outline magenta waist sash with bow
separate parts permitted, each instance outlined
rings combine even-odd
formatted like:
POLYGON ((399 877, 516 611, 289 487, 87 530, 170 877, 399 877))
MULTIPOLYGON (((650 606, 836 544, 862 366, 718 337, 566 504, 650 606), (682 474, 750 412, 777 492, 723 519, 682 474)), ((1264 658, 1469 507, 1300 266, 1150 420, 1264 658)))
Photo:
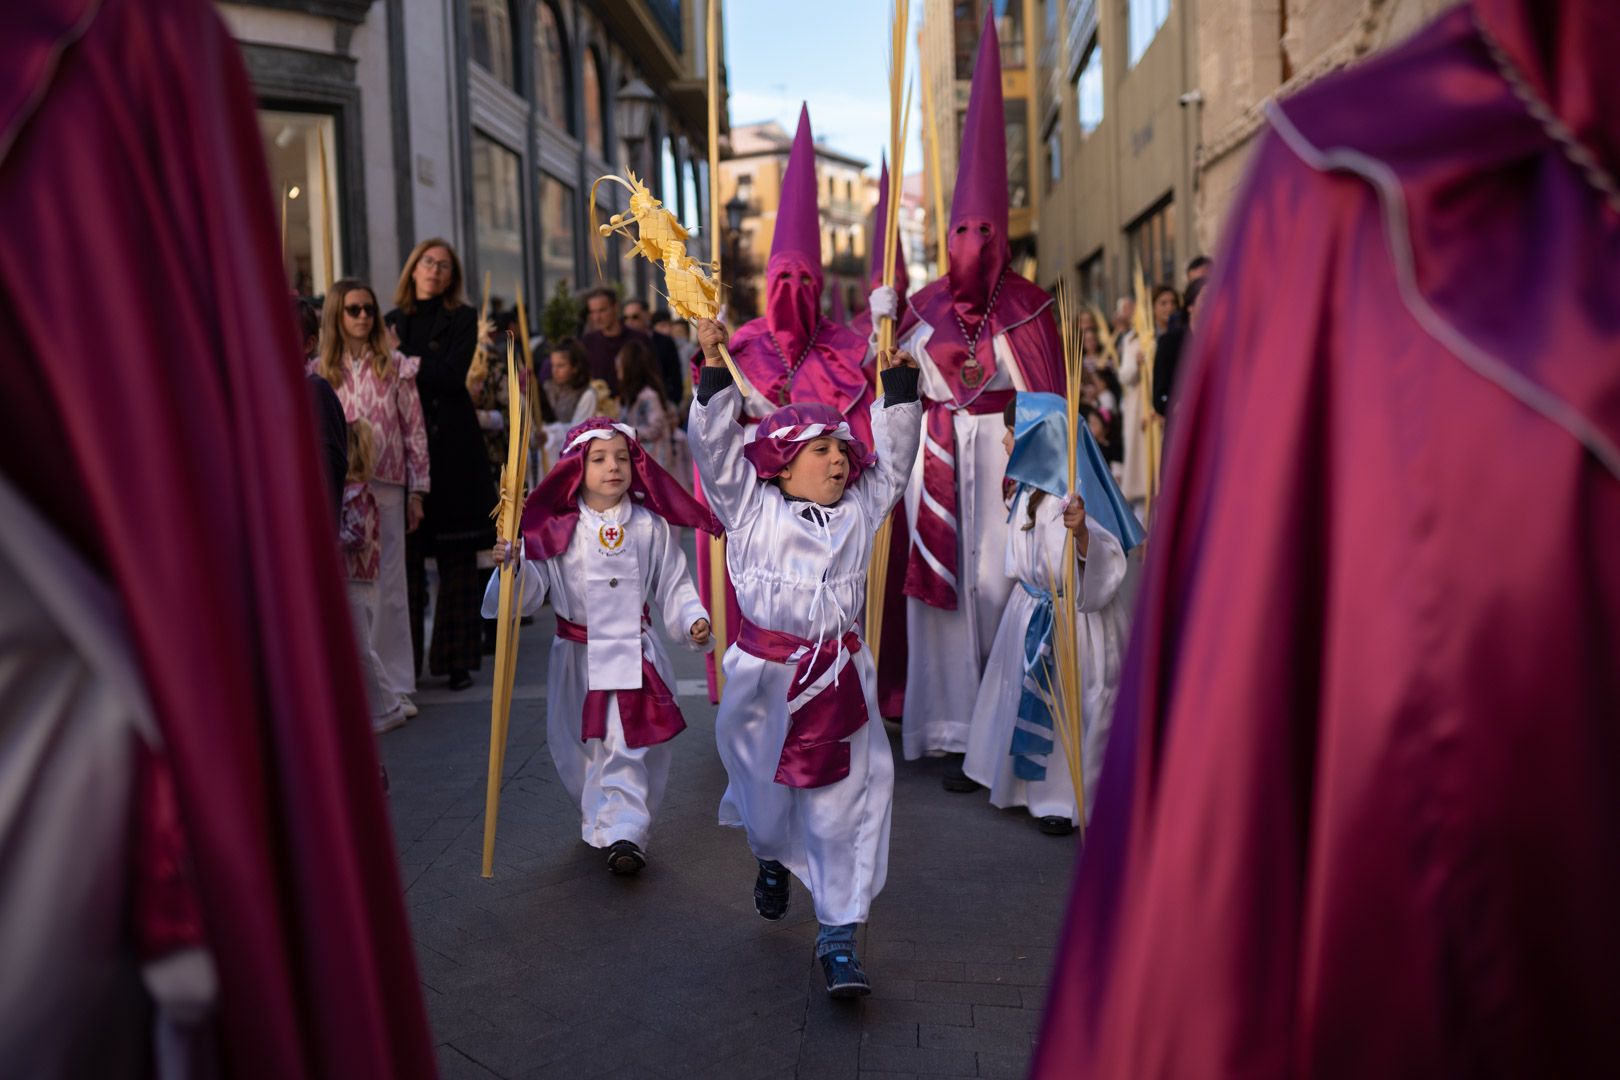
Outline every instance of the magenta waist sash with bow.
POLYGON ((814 788, 829 785, 847 777, 850 770, 850 747, 846 740, 869 721, 864 691, 852 659, 864 648, 860 636, 853 627, 840 637, 823 641, 820 645, 790 633, 763 628, 743 618, 736 644, 747 653, 771 662, 796 666, 787 691, 789 726, 774 779, 778 783, 799 788, 814 788))
MULTIPOLYGON (((686 725, 674 695, 663 681, 651 660, 643 650, 642 659, 642 686, 638 689, 588 690, 582 713, 582 741, 606 736, 609 695, 617 695, 626 745, 632 749, 656 745, 668 741, 685 729, 686 725)), ((556 618, 557 635, 560 639, 580 644, 587 643, 587 627, 566 619, 559 614, 556 618)))
POLYGON ((961 412, 971 415, 1000 414, 1013 396, 1013 390, 983 391, 963 407, 951 401, 927 400, 922 481, 926 497, 919 501, 903 590, 904 594, 937 608, 952 610, 957 608, 960 517, 959 512, 954 414, 961 412))

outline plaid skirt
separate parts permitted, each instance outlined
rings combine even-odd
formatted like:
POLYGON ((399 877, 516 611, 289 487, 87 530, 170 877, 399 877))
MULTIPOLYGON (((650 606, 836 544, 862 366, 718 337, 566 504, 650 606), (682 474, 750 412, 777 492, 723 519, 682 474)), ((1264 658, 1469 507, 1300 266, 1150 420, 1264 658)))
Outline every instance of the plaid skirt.
MULTIPOLYGON (((435 598, 431 645, 427 651, 428 670, 434 676, 448 675, 453 670, 477 671, 481 666, 483 621, 480 612, 483 591, 476 550, 439 551, 435 556, 439 580, 435 598)), ((416 667, 421 672, 427 595, 424 553, 419 549, 409 554, 407 574, 416 667)))

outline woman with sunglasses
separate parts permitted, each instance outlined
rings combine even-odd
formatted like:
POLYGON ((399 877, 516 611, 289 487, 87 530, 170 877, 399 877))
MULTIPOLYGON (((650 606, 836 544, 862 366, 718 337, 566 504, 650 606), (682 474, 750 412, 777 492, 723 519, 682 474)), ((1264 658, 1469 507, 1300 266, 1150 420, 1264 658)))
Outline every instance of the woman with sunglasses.
POLYGON ((419 361, 394 350, 379 313, 375 294, 364 282, 344 278, 329 289, 322 316, 318 353, 310 368, 335 388, 348 422, 367 421, 374 431, 376 450, 370 490, 378 506, 380 559, 376 588, 372 590, 371 644, 386 701, 370 703, 374 717, 393 713, 397 709, 414 712, 407 696, 415 687, 398 676, 411 673, 411 635, 406 583, 406 534, 420 523, 424 498, 430 487, 429 443, 416 383, 419 361))
POLYGON ((385 317, 404 355, 420 359, 418 380, 432 472, 432 490, 425 500, 423 522, 408 541, 407 562, 414 666, 406 672, 412 680, 421 666, 426 598, 425 559, 434 557, 439 578, 428 664, 431 674, 448 676, 450 689, 459 690, 471 685, 470 672, 480 667, 482 639, 481 603, 483 584, 477 565, 478 552, 494 546, 494 528, 489 514, 498 499, 467 378, 478 340, 477 313, 464 302, 461 261, 447 241, 435 237, 418 243, 406 261, 394 295, 395 308, 385 317))

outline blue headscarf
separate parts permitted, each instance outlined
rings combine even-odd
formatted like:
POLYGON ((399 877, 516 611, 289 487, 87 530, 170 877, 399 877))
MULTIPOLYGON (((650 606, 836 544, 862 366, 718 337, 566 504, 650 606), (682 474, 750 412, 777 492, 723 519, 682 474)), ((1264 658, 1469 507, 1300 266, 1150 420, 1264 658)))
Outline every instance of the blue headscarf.
MULTIPOLYGON (((1060 394, 1023 392, 1017 394, 1014 433, 1015 444, 1006 469, 1008 479, 1045 491, 1060 498, 1068 495, 1066 401, 1060 394)), ((1145 538, 1145 532, 1116 483, 1087 425, 1080 424, 1076 476, 1087 515, 1117 538, 1127 554, 1145 538)))

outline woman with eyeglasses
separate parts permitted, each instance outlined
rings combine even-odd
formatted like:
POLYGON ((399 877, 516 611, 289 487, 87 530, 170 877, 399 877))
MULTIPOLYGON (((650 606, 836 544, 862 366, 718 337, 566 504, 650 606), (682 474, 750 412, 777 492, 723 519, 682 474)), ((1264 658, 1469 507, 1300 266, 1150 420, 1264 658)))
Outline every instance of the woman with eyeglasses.
POLYGON ((407 544, 407 569, 414 664, 399 673, 412 688, 422 660, 426 598, 425 559, 433 556, 439 577, 428 666, 431 674, 448 676, 450 689, 466 689, 481 661, 482 623, 479 613, 483 586, 477 567, 477 553, 494 545, 494 532, 490 514, 497 496, 467 379, 477 344, 477 312, 463 301, 463 275, 460 260, 447 241, 435 237, 418 243, 404 265, 387 321, 404 355, 419 359, 418 389, 426 422, 432 485, 424 501, 422 526, 411 534, 407 544))
POLYGON ((395 351, 380 317, 375 294, 364 282, 344 278, 329 289, 322 315, 318 352, 309 369, 334 386, 350 425, 362 419, 372 426, 376 447, 369 489, 378 506, 380 560, 376 587, 371 591, 370 644, 378 670, 388 677, 380 682, 385 701, 370 702, 374 729, 397 726, 401 712, 410 712, 407 694, 415 687, 390 673, 410 672, 411 644, 405 561, 406 534, 420 523, 424 498, 430 487, 429 444, 416 381, 420 361, 395 351))

